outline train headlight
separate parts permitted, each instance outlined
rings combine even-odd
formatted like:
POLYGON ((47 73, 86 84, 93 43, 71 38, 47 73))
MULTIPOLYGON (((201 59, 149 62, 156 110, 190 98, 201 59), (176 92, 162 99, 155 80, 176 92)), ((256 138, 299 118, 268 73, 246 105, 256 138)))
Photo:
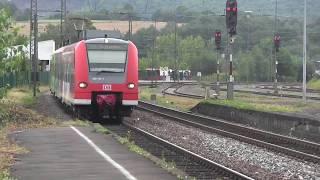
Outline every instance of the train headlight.
POLYGON ((128 86, 129 89, 134 89, 135 88, 135 84, 131 83, 129 83, 128 86))
POLYGON ((82 83, 79 83, 79 87, 83 89, 84 89, 88 87, 88 84, 84 82, 80 82, 82 83))

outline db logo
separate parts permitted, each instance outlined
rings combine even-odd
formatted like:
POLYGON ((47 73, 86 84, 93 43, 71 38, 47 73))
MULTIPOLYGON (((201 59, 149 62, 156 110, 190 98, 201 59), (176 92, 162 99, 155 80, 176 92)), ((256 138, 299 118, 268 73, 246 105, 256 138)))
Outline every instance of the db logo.
POLYGON ((112 89, 112 85, 104 84, 103 86, 103 90, 106 91, 111 91, 112 89))

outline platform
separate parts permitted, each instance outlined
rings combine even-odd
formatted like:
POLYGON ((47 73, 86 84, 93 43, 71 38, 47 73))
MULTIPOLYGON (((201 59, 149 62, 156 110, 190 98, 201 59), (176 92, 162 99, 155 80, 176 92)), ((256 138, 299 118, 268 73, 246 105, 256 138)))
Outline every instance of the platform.
POLYGON ((64 179, 73 180, 124 180, 129 179, 150 180, 177 179, 166 171, 157 166, 152 162, 141 156, 129 151, 126 147, 117 142, 111 135, 105 135, 93 132, 93 129, 86 127, 79 128, 67 127, 62 128, 40 129, 35 129, 19 133, 12 136, 15 141, 22 146, 27 148, 30 152, 27 154, 19 156, 15 165, 11 168, 12 176, 20 180, 59 180, 64 179))

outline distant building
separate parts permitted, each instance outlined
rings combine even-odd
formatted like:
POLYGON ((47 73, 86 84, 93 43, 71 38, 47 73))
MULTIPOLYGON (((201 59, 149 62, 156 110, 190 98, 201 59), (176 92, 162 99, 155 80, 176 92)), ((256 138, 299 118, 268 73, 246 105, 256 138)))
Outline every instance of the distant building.
POLYGON ((117 30, 112 31, 108 30, 86 30, 85 33, 85 37, 86 37, 85 39, 103 38, 107 38, 105 37, 112 38, 116 38, 121 39, 122 37, 122 35, 120 31, 115 31, 117 30))
POLYGON ((315 73, 319 75, 320 75, 320 61, 316 61, 316 69, 315 73))
MULTIPOLYGON (((49 40, 47 41, 42 41, 38 42, 38 53, 39 65, 40 71, 50 71, 50 63, 51 57, 52 55, 55 50, 55 41, 53 40, 49 40)), ((10 57, 14 56, 20 51, 26 52, 25 53, 27 57, 30 57, 29 53, 30 49, 30 45, 28 44, 27 46, 21 45, 16 46, 9 48, 7 56, 10 57)))
POLYGON ((38 55, 40 70, 43 71, 50 71, 50 63, 51 57, 53 53, 55 50, 55 41, 53 40, 47 40, 49 41, 44 41, 38 42, 38 55))

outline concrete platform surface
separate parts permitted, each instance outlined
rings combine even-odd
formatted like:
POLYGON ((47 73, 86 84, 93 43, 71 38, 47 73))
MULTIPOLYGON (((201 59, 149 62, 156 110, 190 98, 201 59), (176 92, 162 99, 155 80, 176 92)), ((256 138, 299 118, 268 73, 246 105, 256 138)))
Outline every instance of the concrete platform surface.
POLYGON ((17 157, 18 161, 11 169, 12 175, 19 180, 79 180, 124 180, 128 179, 151 180, 165 180, 178 179, 164 170, 157 166, 152 162, 130 151, 124 146, 120 144, 110 135, 106 135, 94 133, 91 128, 79 128, 73 129, 70 127, 62 128, 40 129, 34 129, 13 135, 13 139, 19 144, 27 148, 31 152, 17 157), (83 138, 76 130, 77 130, 85 136, 83 138))

